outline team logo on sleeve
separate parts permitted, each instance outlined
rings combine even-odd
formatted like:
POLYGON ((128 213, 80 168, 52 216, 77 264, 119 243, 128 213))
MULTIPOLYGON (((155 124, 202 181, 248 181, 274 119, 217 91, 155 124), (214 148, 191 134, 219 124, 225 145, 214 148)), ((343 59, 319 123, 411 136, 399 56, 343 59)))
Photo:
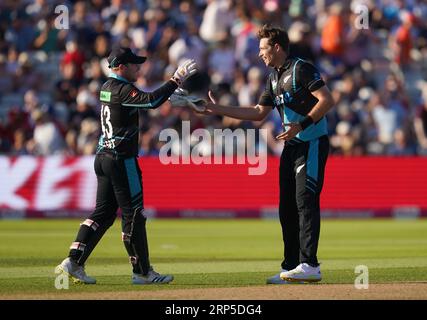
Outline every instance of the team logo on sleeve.
POLYGON ((100 91, 100 99, 101 101, 110 102, 111 100, 111 92, 107 91, 100 91))
POLYGON ((133 99, 136 95, 137 97, 138 92, 136 90, 132 90, 130 93, 130 95, 133 99))

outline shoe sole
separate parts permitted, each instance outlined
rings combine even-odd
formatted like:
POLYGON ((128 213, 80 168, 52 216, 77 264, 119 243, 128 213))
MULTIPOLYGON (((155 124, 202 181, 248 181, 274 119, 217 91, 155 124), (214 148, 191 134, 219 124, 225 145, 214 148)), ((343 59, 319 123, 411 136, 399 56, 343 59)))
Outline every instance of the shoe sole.
POLYGON ((165 285, 170 283, 171 282, 172 282, 171 280, 170 282, 154 282, 140 283, 136 283, 132 282, 133 285, 165 285))
POLYGON ((132 284, 135 285, 163 285, 168 284, 174 280, 175 279, 172 279, 168 282, 152 282, 138 283, 134 283, 132 280, 132 284))
POLYGON ((269 280, 271 281, 267 280, 266 283, 268 285, 291 285, 301 283, 303 282, 292 282, 281 279, 279 280, 282 282, 274 282, 278 280, 269 280))
POLYGON ((280 283, 266 282, 267 285, 290 285, 301 284, 304 282, 300 281, 296 281, 298 280, 292 281, 282 280, 286 282, 280 283))
POLYGON ((85 282, 80 279, 75 277, 66 271, 65 270, 62 266, 62 265, 57 266, 57 267, 62 273, 66 275, 70 278, 71 278, 74 284, 88 284, 88 285, 92 284, 96 284, 96 281, 95 283, 91 283, 85 282))
POLYGON ((301 282, 299 283, 303 282, 314 283, 319 282, 323 279, 319 278, 321 279, 297 279, 288 277, 284 277, 280 279, 283 279, 281 280, 292 282, 294 283, 301 282))

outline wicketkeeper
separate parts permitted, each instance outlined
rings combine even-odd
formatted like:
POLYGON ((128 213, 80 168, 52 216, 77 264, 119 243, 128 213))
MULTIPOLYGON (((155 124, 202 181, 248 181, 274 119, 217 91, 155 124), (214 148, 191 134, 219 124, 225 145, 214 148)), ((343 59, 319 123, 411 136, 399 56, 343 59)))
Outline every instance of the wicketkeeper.
POLYGON ((120 206, 122 213, 122 239, 133 268, 132 284, 170 283, 173 279, 173 275, 163 275, 154 271, 150 263, 146 227, 146 217, 144 213, 143 188, 141 171, 137 161, 138 153, 139 119, 138 110, 143 109, 155 109, 164 103, 185 80, 196 72, 196 63, 192 60, 188 60, 178 67, 172 78, 152 93, 143 92, 132 84, 136 81, 140 65, 146 61, 146 57, 136 55, 128 48, 120 47, 112 51, 108 58, 109 66, 112 71, 107 81, 103 85, 100 92, 101 116, 100 116, 102 131, 94 163, 94 167, 97 178, 97 186, 96 207, 93 213, 81 223, 76 239, 72 242, 68 256, 58 267, 72 277, 74 281, 93 285, 97 281, 85 273, 85 263, 93 250, 106 231, 114 222, 117 210, 120 206))

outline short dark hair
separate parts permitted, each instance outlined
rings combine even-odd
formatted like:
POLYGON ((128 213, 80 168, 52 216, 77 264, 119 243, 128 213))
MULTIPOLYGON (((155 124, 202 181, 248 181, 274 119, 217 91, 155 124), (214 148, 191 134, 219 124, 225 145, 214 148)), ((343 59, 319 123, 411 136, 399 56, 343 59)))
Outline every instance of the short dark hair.
POLYGON ((276 43, 279 44, 286 53, 289 54, 289 40, 287 32, 284 29, 272 27, 271 26, 266 24, 259 30, 257 34, 257 37, 260 41, 263 37, 268 39, 268 43, 273 47, 276 43))

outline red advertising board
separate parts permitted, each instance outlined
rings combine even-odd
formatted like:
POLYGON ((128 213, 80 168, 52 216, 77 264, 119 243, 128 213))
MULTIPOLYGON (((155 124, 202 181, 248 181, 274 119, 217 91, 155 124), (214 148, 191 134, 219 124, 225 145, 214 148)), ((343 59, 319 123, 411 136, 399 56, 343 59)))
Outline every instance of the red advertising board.
MULTIPOLYGON (((263 175, 249 175, 249 169, 255 165, 234 163, 230 164, 162 164, 157 157, 139 158, 143 174, 145 206, 149 215, 157 217, 265 217, 277 215, 279 187, 278 175, 279 159, 275 157, 268 157, 267 169, 263 175)), ((427 216, 427 158, 357 157, 348 158, 338 157, 330 157, 327 165, 324 189, 322 193, 321 204, 323 216, 358 216, 362 217, 377 216, 427 216)), ((0 157, 0 214, 4 217, 38 217, 85 216, 95 207, 96 179, 93 169, 93 157, 68 157, 56 156, 41 158, 23 156, 21 157, 0 157)))

